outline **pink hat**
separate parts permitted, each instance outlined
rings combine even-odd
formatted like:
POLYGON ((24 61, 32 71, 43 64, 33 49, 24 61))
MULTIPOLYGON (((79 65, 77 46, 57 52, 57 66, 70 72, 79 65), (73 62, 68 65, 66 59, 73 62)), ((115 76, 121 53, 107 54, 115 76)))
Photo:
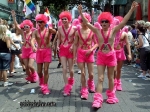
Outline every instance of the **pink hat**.
POLYGON ((126 27, 123 27, 122 31, 126 32, 127 34, 128 32, 128 26, 124 26, 126 27))
POLYGON ((113 21, 113 17, 111 13, 109 12, 103 12, 98 16, 98 20, 99 24, 102 20, 108 20, 110 23, 110 25, 113 21))
POLYGON ((24 28, 23 23, 22 23, 19 25, 21 29, 24 28))
POLYGON ((59 18, 61 19, 65 17, 67 18, 70 23, 72 20, 72 16, 70 12, 68 11, 64 11, 60 13, 59 18))
POLYGON ((31 26, 30 27, 31 30, 33 26, 33 23, 29 20, 24 20, 22 24, 23 28, 25 25, 31 26))
POLYGON ((97 22, 95 22, 94 25, 96 28, 101 29, 102 29, 101 25, 97 22))
POLYGON ((35 19, 37 21, 44 21, 44 23, 47 23, 48 19, 46 15, 42 14, 38 14, 35 19))
POLYGON ((119 20, 121 23, 123 19, 123 17, 122 16, 116 16, 115 18, 119 20))
MULTIPOLYGON (((91 22, 91 18, 90 14, 84 12, 83 14, 86 19, 90 22, 91 22)), ((81 21, 82 19, 80 15, 78 18, 81 23, 81 21)))

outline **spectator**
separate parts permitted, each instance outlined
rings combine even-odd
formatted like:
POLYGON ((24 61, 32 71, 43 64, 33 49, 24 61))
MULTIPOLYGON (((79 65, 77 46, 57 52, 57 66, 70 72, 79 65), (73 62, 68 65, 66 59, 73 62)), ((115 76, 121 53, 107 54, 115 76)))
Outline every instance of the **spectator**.
POLYGON ((10 52, 10 39, 6 34, 7 27, 4 25, 0 25, 0 80, 2 78, 2 74, 3 76, 4 86, 12 85, 12 83, 8 83, 7 80, 7 71, 10 67, 10 61, 11 57, 10 52))

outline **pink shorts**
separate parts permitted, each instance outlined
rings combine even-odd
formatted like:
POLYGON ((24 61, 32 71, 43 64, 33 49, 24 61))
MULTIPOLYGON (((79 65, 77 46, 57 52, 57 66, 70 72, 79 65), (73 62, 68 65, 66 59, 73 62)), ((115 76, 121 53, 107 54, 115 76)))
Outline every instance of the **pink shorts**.
POLYGON ((49 64, 52 60, 52 52, 50 48, 46 48, 44 49, 38 49, 36 53, 36 62, 39 63, 43 63, 48 62, 49 64))
POLYGON ((122 61, 126 60, 126 55, 125 57, 124 49, 119 49, 121 50, 114 50, 116 51, 116 55, 117 61, 122 61))
POLYGON ((68 46, 60 45, 59 55, 60 57, 73 58, 73 53, 71 53, 69 49, 70 49, 71 46, 69 44, 68 46))
POLYGON ((77 53, 77 63, 84 63, 82 62, 89 63, 93 63, 94 61, 94 52, 93 52, 89 55, 87 56, 85 55, 87 51, 88 50, 84 50, 80 48, 78 48, 77 53))
POLYGON ((34 52, 33 51, 31 47, 30 48, 22 47, 22 59, 30 59, 28 58, 32 59, 36 59, 36 53, 34 52))
POLYGON ((115 51, 111 51, 108 53, 104 53, 100 51, 98 51, 97 54, 97 65, 108 66, 109 67, 118 65, 117 64, 116 55, 115 51))

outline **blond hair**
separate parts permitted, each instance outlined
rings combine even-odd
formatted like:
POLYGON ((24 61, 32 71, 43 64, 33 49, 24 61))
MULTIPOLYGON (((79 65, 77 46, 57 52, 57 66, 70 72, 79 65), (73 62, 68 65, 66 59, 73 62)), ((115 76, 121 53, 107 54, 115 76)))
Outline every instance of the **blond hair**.
POLYGON ((0 39, 4 41, 5 43, 6 41, 6 33, 7 27, 4 25, 0 25, 0 39))
POLYGON ((144 26, 146 27, 150 27, 150 22, 146 22, 144 26))

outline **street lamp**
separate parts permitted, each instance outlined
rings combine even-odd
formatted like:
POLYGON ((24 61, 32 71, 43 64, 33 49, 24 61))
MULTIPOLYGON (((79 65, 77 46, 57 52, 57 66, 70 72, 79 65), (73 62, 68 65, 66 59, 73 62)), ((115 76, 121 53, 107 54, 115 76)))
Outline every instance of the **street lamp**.
POLYGON ((112 0, 111 3, 111 4, 113 7, 113 16, 114 14, 114 10, 115 0, 112 0))

